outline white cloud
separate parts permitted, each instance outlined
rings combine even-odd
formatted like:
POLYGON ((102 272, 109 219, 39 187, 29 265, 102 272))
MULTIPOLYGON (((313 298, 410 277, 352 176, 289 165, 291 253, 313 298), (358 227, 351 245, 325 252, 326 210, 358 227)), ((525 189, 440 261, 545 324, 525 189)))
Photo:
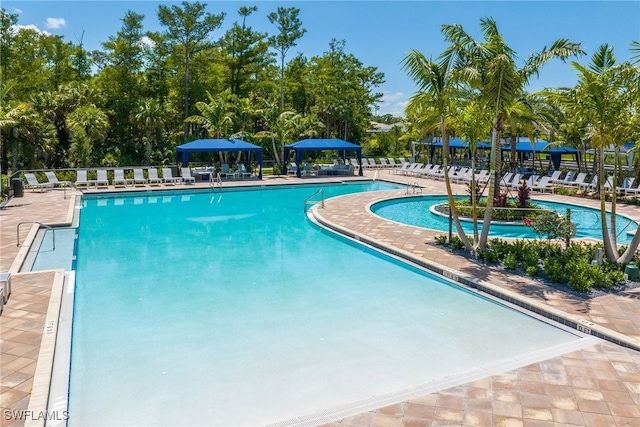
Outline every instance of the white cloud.
POLYGON ((31 30, 43 35, 50 36, 51 34, 45 30, 40 30, 37 26, 33 24, 28 24, 30 25, 13 25, 10 29, 14 34, 22 30, 31 30))
POLYGON ((20 9, 15 7, 13 9, 13 13, 17 14, 21 14, 24 12, 20 9))
POLYGON ((45 23, 45 27, 48 29, 58 29, 62 28, 66 26, 66 22, 64 18, 51 18, 51 17, 46 19, 45 23))
POLYGON ((389 114, 395 117, 404 117, 404 112, 405 108, 408 102, 407 96, 402 92, 397 92, 393 93, 389 92, 383 92, 383 95, 377 109, 374 113, 378 115, 382 115, 389 114))
POLYGON ((146 36, 143 36, 141 40, 142 44, 149 47, 153 48, 155 46, 155 42, 153 40, 146 36))

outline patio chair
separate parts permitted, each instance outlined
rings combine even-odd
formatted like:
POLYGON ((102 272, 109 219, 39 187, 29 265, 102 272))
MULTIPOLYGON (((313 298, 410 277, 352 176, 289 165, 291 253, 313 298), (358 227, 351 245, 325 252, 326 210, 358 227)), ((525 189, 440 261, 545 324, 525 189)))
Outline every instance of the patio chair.
POLYGON ((147 170, 148 174, 148 183, 151 184, 158 184, 158 185, 163 181, 158 177, 158 172, 156 168, 150 168, 147 170))
POLYGON ((630 187, 625 189, 624 191, 624 195, 626 196, 630 195, 633 195, 637 197, 640 192, 640 184, 636 187, 630 187))
POLYGON ((182 173, 182 181, 185 183, 194 183, 195 185, 195 179, 191 174, 191 169, 187 167, 183 167, 181 171, 182 173))
POLYGON ((89 187, 90 183, 87 177, 87 170, 77 170, 76 175, 75 187, 89 187))
POLYGON ((113 179, 114 186, 120 185, 124 185, 125 187, 129 184, 133 184, 133 180, 128 178, 125 178, 124 171, 123 169, 114 169, 114 181, 113 179))
POLYGON ((97 179, 88 181, 93 184, 96 188, 103 187, 107 187, 109 186, 109 182, 107 172, 107 170, 101 169, 97 171, 97 179))
POLYGON ((387 168, 391 166, 387 163, 387 162, 386 158, 379 158, 380 163, 379 167, 382 168, 387 168))
POLYGON ((246 177, 251 177, 251 172, 248 171, 243 163, 238 163, 240 164, 237 164, 237 173, 241 179, 244 179, 246 177))
POLYGON ((133 181, 135 185, 140 184, 145 185, 149 182, 148 181, 144 176, 143 169, 139 168, 135 168, 133 171, 134 175, 133 181))
MULTIPOLYGON (((221 164, 222 170, 220 173, 221 177, 223 177, 227 178, 230 176, 235 179, 238 175, 239 174, 235 172, 231 172, 229 165, 225 163, 225 164, 221 164)), ((288 175, 289 173, 291 171, 288 171, 288 175)))
POLYGON ((515 173, 510 181, 506 182, 505 185, 509 188, 516 188, 520 186, 523 175, 519 173, 515 173))
POLYGON ((296 163, 294 162, 290 162, 289 167, 287 171, 287 175, 297 175, 298 167, 296 163))
POLYGON ((45 171, 45 174, 49 182, 49 183, 53 184, 54 187, 67 187, 71 186, 72 183, 69 181, 59 181, 57 177, 53 171, 45 171))
POLYGON ((27 181, 26 188, 38 189, 42 192, 50 190, 53 188, 53 184, 49 182, 44 183, 40 183, 34 173, 24 173, 25 178, 27 181))
POLYGON ((182 181, 180 177, 175 177, 173 176, 171 168, 162 168, 163 181, 165 184, 174 185, 177 183, 181 183, 182 181))
POLYGON ((508 172, 504 174, 500 180, 500 185, 505 186, 507 185, 507 183, 511 182, 511 181, 513 177, 513 173, 512 172, 508 172))
POLYGON ((562 171, 558 170, 555 170, 550 176, 549 182, 552 183, 556 183, 560 178, 561 173, 562 175, 562 171))
POLYGON ((402 164, 400 168, 396 168, 393 172, 394 174, 398 174, 402 175, 405 174, 405 173, 411 165, 411 164, 407 162, 403 164, 402 164))
POLYGON ((388 158, 388 162, 390 167, 393 168, 397 168, 401 166, 400 164, 396 163, 395 159, 393 158, 388 158))

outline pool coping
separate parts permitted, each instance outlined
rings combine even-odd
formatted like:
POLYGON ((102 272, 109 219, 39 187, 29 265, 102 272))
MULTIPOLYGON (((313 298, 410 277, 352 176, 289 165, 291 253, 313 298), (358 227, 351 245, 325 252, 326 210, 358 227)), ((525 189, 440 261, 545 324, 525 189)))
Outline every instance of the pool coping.
MULTIPOLYGON (((498 286, 492 284, 484 280, 479 280, 467 274, 443 265, 435 263, 402 249, 392 247, 376 239, 338 224, 322 216, 318 206, 313 206, 308 212, 320 226, 328 230, 365 244, 383 252, 407 260, 446 278, 453 281, 498 298, 588 335, 592 335, 597 337, 633 350, 640 351, 640 342, 608 328, 603 327, 595 323, 578 316, 572 315, 498 286)), ((423 195, 398 195, 383 198, 388 201, 397 198, 416 197, 422 197, 423 195)), ((370 215, 374 215, 369 208, 383 199, 368 203, 364 208, 370 215)), ((413 228, 420 228, 407 225, 402 226, 413 228)))

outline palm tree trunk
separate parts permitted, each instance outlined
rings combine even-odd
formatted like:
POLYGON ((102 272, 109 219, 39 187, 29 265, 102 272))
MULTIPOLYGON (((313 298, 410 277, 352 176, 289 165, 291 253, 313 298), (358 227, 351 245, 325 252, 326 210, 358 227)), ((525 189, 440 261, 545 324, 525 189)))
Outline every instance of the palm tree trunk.
POLYGON ((455 204, 455 200, 452 191, 449 175, 449 135, 446 131, 444 117, 441 117, 441 124, 443 147, 443 159, 444 177, 451 216, 454 223, 459 237, 465 247, 469 251, 473 251, 473 246, 467 237, 461 224, 455 204))
POLYGON ((496 175, 500 172, 496 169, 499 167, 498 151, 500 151, 498 130, 499 118, 497 114, 496 114, 492 131, 492 145, 489 178, 488 184, 489 188, 487 198, 485 214, 483 220, 483 225, 478 247, 484 250, 487 248, 488 237, 494 204, 496 181, 500 182, 496 175))
POLYGON ((610 261, 615 262, 618 257, 616 248, 613 243, 610 237, 609 230, 607 222, 606 199, 604 188, 604 183, 606 180, 604 173, 605 173, 604 162, 604 148, 600 146, 597 150, 599 159, 598 163, 599 171, 598 177, 599 179, 600 203, 601 217, 601 225, 603 237, 603 242, 606 258, 610 261))

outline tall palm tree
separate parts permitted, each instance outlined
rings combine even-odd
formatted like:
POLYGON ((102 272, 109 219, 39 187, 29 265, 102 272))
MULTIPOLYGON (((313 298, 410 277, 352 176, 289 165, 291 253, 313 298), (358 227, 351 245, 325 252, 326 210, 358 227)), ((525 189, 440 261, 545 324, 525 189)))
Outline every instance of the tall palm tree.
POLYGON ((196 107, 201 115, 193 115, 186 118, 184 122, 196 124, 202 127, 214 138, 219 138, 226 133, 228 127, 233 124, 233 120, 228 103, 230 95, 229 91, 221 92, 216 98, 207 92, 209 104, 202 101, 196 102, 196 107))
POLYGON ((591 144, 598 154, 597 167, 598 167, 601 219, 604 248, 607 259, 613 262, 629 262, 640 243, 640 233, 636 233, 624 254, 619 257, 617 248, 615 220, 616 208, 616 196, 611 197, 611 223, 607 223, 607 208, 605 188, 606 173, 604 167, 604 149, 612 145, 615 147, 616 172, 619 151, 622 144, 634 135, 634 131, 630 125, 633 102, 637 103, 637 87, 639 80, 639 69, 628 63, 617 64, 612 47, 604 43, 594 53, 588 67, 572 61, 572 66, 578 73, 578 83, 575 88, 564 88, 547 95, 562 103, 576 115, 580 116, 591 128, 591 144))
POLYGON ((442 56, 469 85, 480 92, 482 102, 491 107, 493 112, 491 140, 492 144, 490 177, 488 198, 479 245, 481 249, 486 249, 494 203, 494 199, 500 166, 500 137, 505 125, 505 121, 509 110, 520 97, 532 77, 537 76, 542 66, 553 58, 565 59, 584 53, 579 44, 573 43, 565 39, 556 40, 549 48, 545 47, 538 53, 531 55, 520 69, 516 64, 516 52, 506 44, 503 37, 498 30, 496 22, 491 18, 481 18, 480 27, 483 34, 483 41, 477 41, 458 24, 442 26, 442 31, 446 41, 449 45, 442 56))
POLYGON ((452 70, 452 63, 446 60, 437 62, 427 58, 420 52, 413 50, 404 57, 403 67, 418 86, 418 93, 411 98, 410 103, 422 103, 427 100, 432 109, 433 117, 437 117, 443 144, 443 167, 445 171, 444 178, 447 192, 450 211, 459 237, 467 250, 473 251, 473 246, 467 237, 462 227, 456 207, 448 172, 450 151, 449 146, 450 131, 447 124, 451 119, 454 112, 453 105, 458 93, 452 70))
POLYGON ((107 115, 101 110, 94 105, 85 105, 77 108, 67 117, 67 126, 70 130, 72 143, 71 148, 75 161, 75 165, 79 167, 86 167, 91 165, 91 154, 93 142, 106 139, 109 123, 107 115))

